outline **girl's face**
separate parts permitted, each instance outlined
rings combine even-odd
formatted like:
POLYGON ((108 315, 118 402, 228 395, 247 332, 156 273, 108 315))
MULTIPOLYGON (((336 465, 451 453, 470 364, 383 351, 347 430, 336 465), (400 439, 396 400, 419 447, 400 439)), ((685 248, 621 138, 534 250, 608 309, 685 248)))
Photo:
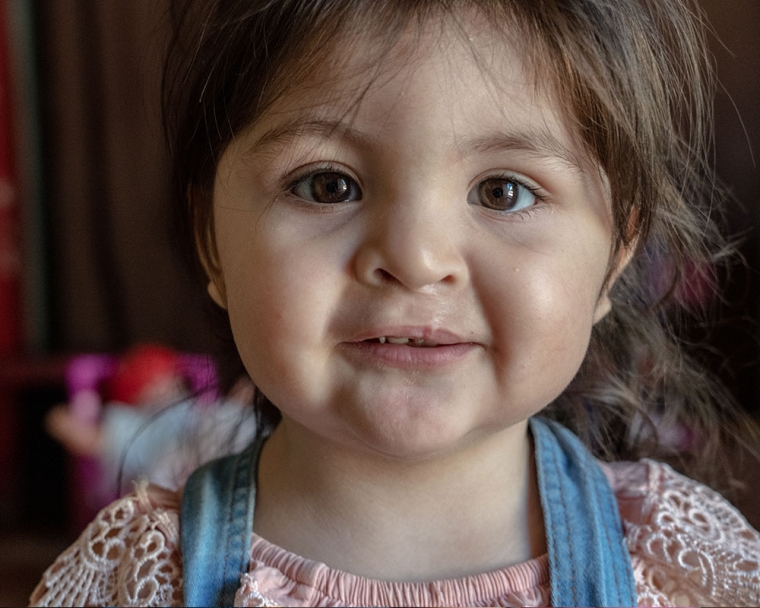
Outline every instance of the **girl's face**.
POLYGON ((449 453, 507 429, 517 430, 565 389, 585 357, 592 326, 606 311, 605 281, 612 240, 609 205, 599 173, 586 168, 554 101, 538 95, 514 35, 515 47, 472 20, 469 40, 479 51, 478 59, 453 28, 408 35, 376 72, 368 49, 348 44, 350 58, 294 86, 292 92, 230 145, 219 162, 214 191, 215 228, 221 276, 215 277, 209 291, 228 310, 236 343, 252 379, 283 414, 283 424, 348 447, 411 460, 449 453), (370 87, 357 105, 350 104, 371 79, 370 87), (404 53, 405 43, 414 40, 416 51, 404 53))

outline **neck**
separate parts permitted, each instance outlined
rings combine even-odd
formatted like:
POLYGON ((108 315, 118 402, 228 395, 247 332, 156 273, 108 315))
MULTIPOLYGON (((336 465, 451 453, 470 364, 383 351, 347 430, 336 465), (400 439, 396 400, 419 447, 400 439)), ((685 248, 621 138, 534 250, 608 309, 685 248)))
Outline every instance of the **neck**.
POLYGON ((493 570, 530 559, 545 552, 543 525, 527 423, 521 423, 442 457, 412 462, 395 460, 328 442, 285 419, 263 447, 260 463, 254 529, 257 534, 293 553, 354 574, 382 580, 416 581, 452 578, 493 570))

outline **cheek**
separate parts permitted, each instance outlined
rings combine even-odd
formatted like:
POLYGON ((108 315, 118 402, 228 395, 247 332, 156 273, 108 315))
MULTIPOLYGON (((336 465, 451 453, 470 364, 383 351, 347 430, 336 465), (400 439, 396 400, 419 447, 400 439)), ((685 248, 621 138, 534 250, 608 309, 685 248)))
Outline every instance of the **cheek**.
POLYGON ((318 396, 322 389, 311 380, 320 376, 319 370, 326 362, 323 341, 328 311, 334 308, 341 294, 335 273, 340 267, 340 252, 330 248, 328 241, 302 239, 262 220, 250 226, 250 230, 240 229, 244 218, 231 217, 218 222, 217 228, 226 238, 220 252, 227 294, 228 307, 234 338, 242 359, 252 379, 273 402, 286 397, 279 392, 298 394, 311 393, 318 396))
POLYGON ((536 401, 545 404, 557 397, 572 379, 583 361, 589 342, 598 295, 606 267, 599 261, 598 252, 605 259, 605 250, 552 251, 535 247, 516 247, 511 249, 508 263, 497 262, 493 257, 484 258, 478 266, 481 270, 477 278, 479 298, 492 331, 495 373, 499 384, 509 391, 529 389, 536 401))

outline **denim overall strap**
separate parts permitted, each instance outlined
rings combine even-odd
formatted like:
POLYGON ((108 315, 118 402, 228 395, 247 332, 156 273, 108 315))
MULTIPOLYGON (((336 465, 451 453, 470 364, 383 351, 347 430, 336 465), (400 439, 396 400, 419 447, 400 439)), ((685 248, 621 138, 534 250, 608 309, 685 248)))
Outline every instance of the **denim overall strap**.
POLYGON ((630 556, 625 544, 621 521, 615 497, 604 473, 592 455, 576 436, 558 423, 542 418, 531 418, 530 425, 534 441, 540 495, 543 510, 550 566, 551 598, 553 606, 637 606, 637 600, 630 556))
POLYGON ((232 606, 242 576, 247 570, 252 539, 257 463, 263 441, 257 441, 243 452, 207 463, 192 474, 186 483, 182 500, 181 523, 181 538, 183 567, 184 605, 189 606, 232 606))

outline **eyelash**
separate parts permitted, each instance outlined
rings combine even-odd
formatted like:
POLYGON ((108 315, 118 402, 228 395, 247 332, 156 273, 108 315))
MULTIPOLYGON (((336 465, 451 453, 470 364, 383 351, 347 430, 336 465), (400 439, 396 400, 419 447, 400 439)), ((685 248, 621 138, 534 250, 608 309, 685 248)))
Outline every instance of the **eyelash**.
POLYGON ((330 163, 322 165, 308 167, 299 172, 293 177, 288 176, 284 181, 282 185, 282 189, 285 193, 289 193, 304 181, 321 173, 331 173, 331 172, 343 174, 358 182, 344 167, 330 163))
POLYGON ((514 182, 529 192, 535 199, 534 205, 515 211, 490 209, 488 210, 502 217, 507 217, 516 219, 521 218, 527 218, 536 212, 536 206, 540 203, 546 203, 548 199, 546 191, 535 183, 521 175, 509 172, 486 175, 476 181, 476 185, 490 179, 500 179, 514 182))
MULTIPOLYGON (((490 179, 501 179, 514 182, 529 192, 535 199, 535 203, 528 207, 515 211, 488 209, 492 213, 502 217, 519 218, 528 218, 535 212, 537 204, 547 202, 548 198, 545 191, 539 186, 518 174, 508 172, 486 175, 477 181, 476 185, 490 179)), ((326 163, 322 165, 308 167, 293 177, 288 176, 283 182, 281 189, 283 193, 299 200, 303 199, 292 193, 293 189, 306 180, 322 173, 333 172, 343 174, 359 183, 344 167, 333 163, 326 163)), ((328 208, 332 206, 303 200, 304 203, 322 208, 328 208)))

